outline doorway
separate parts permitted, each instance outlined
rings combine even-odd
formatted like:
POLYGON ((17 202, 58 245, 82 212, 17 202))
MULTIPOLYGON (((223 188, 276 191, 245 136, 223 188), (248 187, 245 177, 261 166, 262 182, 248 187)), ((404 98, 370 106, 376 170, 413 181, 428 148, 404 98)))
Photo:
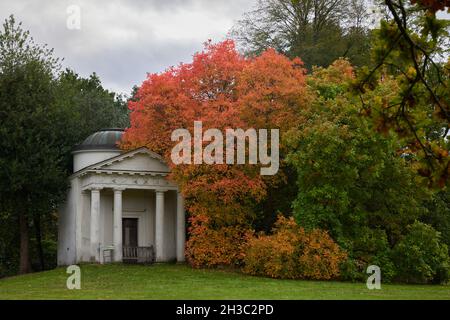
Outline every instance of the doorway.
POLYGON ((123 218, 122 223, 122 232, 123 246, 126 247, 138 247, 138 219, 136 218, 123 218))

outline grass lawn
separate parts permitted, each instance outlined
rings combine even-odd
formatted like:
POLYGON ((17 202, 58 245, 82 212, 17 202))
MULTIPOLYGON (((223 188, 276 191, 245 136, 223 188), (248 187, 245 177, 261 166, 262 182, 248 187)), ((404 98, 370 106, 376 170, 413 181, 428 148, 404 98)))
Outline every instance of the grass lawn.
POLYGON ((26 275, 0 279, 0 299, 450 299, 450 286, 394 285, 383 284, 381 290, 368 290, 364 283, 281 280, 247 276, 234 271, 212 270, 194 270, 185 265, 161 264, 150 266, 128 265, 115 264, 111 265, 81 265, 81 290, 67 290, 66 285, 67 274, 65 268, 59 268, 54 270, 26 275))

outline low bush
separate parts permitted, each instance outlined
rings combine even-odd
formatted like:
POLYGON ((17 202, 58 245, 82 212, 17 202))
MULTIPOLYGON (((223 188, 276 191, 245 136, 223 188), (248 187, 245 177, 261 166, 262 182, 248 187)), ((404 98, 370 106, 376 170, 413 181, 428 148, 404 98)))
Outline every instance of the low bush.
POLYGON ((410 226, 408 232, 395 246, 392 253, 395 264, 397 268, 397 280, 412 283, 444 283, 448 281, 450 273, 450 264, 447 245, 442 242, 440 233, 428 225, 420 222, 416 222, 410 226))
POLYGON ((249 240, 245 247, 245 252, 243 272, 248 274, 268 276, 274 278, 305 279, 326 280, 335 278, 339 276, 339 265, 346 259, 346 255, 325 231, 316 229, 308 232, 297 225, 293 218, 285 218, 280 216, 276 224, 272 235, 266 235, 262 234, 249 240))
POLYGON ((225 226, 217 228, 213 228, 210 224, 209 218, 204 215, 197 215, 190 218, 189 240, 186 245, 186 257, 188 262, 191 266, 196 268, 205 267, 231 266, 233 267, 240 266, 243 258, 243 246, 253 233, 244 226, 225 226))
POLYGON ((382 282, 391 282, 396 273, 396 269, 391 257, 391 249, 385 231, 380 229, 372 229, 365 227, 360 230, 354 237, 354 240, 350 242, 348 241, 344 247, 349 254, 349 259, 341 265, 341 279, 351 281, 364 281, 368 278, 367 271, 367 267, 371 265, 379 266, 382 271, 382 282))

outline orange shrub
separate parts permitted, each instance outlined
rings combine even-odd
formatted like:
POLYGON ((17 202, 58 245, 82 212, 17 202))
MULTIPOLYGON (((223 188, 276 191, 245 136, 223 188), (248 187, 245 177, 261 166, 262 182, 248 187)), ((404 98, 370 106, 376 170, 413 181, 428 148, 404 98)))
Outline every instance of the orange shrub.
POLYGON ((269 276, 275 278, 304 279, 328 280, 339 276, 339 265, 346 259, 346 255, 326 232, 318 229, 307 232, 296 224, 293 218, 288 219, 280 216, 273 231, 273 235, 260 235, 249 240, 245 246, 245 251, 243 272, 248 274, 269 276))
POLYGON ((191 226, 189 230, 190 237, 186 245, 186 257, 188 262, 191 266, 196 268, 205 267, 230 266, 239 266, 243 258, 243 246, 252 235, 252 231, 242 226, 227 226, 216 229, 212 228, 209 224, 209 218, 205 215, 197 215, 190 218, 191 226))

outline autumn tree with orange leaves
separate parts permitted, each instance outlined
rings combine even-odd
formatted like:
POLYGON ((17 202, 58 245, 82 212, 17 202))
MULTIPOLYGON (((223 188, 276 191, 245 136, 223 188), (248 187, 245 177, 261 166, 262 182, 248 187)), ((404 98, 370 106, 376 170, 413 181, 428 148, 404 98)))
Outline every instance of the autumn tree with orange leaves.
POLYGON ((206 43, 203 51, 195 54, 192 62, 173 67, 160 74, 150 74, 139 89, 129 107, 131 111, 131 126, 124 135, 122 147, 128 149, 144 146, 164 156, 171 169, 170 179, 179 185, 185 197, 186 209, 191 216, 203 215, 208 217, 211 225, 220 226, 249 223, 255 216, 255 205, 266 197, 268 184, 276 183, 283 180, 283 171, 273 177, 265 178, 260 175, 259 167, 255 165, 175 165, 171 162, 170 153, 176 142, 171 141, 171 134, 175 129, 184 128, 193 133, 194 121, 202 121, 204 131, 210 128, 217 128, 223 132, 227 128, 241 128, 245 130, 252 128, 280 129, 281 136, 298 123, 297 110, 306 104, 309 99, 305 82, 306 76, 300 59, 291 60, 270 49, 255 58, 245 58, 237 52, 233 41, 227 40, 218 44, 206 43))

